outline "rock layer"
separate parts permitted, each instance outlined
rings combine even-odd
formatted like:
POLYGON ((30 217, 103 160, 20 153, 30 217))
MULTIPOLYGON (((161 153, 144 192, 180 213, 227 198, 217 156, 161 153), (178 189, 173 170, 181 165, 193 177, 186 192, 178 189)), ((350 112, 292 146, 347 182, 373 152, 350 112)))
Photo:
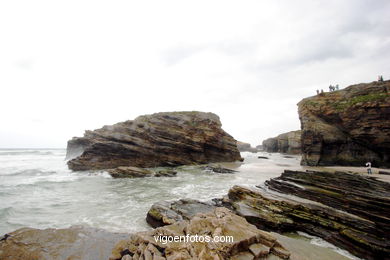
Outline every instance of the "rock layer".
POLYGON ((331 92, 304 99, 298 104, 299 116, 301 121, 302 137, 302 164, 314 166, 319 165, 346 165, 361 166, 370 161, 377 167, 390 167, 390 81, 384 81, 350 86, 340 91, 331 92))
POLYGON ((192 164, 203 164, 211 162, 229 162, 242 159, 237 148, 235 139, 223 130, 218 116, 212 113, 196 112, 167 112, 141 116, 134 120, 126 121, 92 131, 86 131, 83 137, 76 137, 68 141, 67 154, 69 168, 73 170, 85 170, 110 169, 122 166, 148 167, 167 166, 174 166, 192 164))
POLYGON ((231 259, 247 259, 249 260, 262 257, 262 259, 289 259, 290 253, 269 233, 258 229, 254 226, 250 224, 243 218, 231 213, 227 208, 217 208, 208 213, 198 214, 189 220, 180 221, 173 224, 158 228, 151 231, 138 233, 133 235, 127 240, 120 241, 113 250, 110 260, 133 259, 131 260, 146 259, 212 259, 216 260, 231 259), (232 238, 233 242, 204 242, 207 235, 211 241, 214 238, 223 236, 232 238), (158 236, 177 236, 177 242, 164 242, 164 240, 158 240, 158 236), (195 241, 193 236, 193 242, 188 242, 184 240, 187 235, 193 235, 202 236, 204 240, 195 241))
POLYGON ((276 137, 273 138, 269 138, 263 141, 262 146, 264 151, 269 152, 275 152, 293 154, 297 154, 301 153, 301 132, 302 131, 298 130, 297 131, 293 131, 281 134, 276 137))
POLYGON ((245 217, 247 221, 260 229, 281 232, 288 232, 301 231, 319 237, 364 259, 389 259, 390 253, 390 184, 369 177, 339 172, 334 173, 326 172, 312 172, 286 171, 280 177, 272 179, 266 182, 266 187, 258 188, 251 188, 239 186, 235 186, 229 190, 228 197, 215 200, 205 206, 203 202, 192 201, 184 206, 182 202, 170 202, 158 203, 149 211, 159 225, 171 224, 178 220, 187 219, 198 211, 204 212, 211 208, 219 206, 227 207, 240 216, 245 217))

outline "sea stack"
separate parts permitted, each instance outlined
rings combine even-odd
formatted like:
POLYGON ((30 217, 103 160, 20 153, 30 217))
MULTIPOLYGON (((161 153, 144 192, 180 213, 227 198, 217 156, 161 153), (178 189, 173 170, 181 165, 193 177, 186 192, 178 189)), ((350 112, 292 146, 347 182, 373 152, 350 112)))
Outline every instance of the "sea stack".
POLYGON ((299 117, 301 122, 302 136, 302 165, 308 165, 313 166, 322 165, 339 165, 364 166, 366 162, 371 161, 375 167, 390 167, 390 81, 383 81, 364 84, 352 85, 342 90, 325 93, 304 99, 298 103, 299 117))
POLYGON ((264 151, 273 153, 274 152, 293 154, 300 154, 301 152, 301 132, 302 131, 298 130, 296 131, 292 131, 285 133, 279 135, 275 137, 266 139, 262 143, 262 147, 264 151))
POLYGON ((88 170, 111 169, 122 166, 145 167, 174 166, 194 164, 204 164, 212 162, 230 162, 242 159, 236 145, 237 141, 222 129, 220 120, 217 114, 192 111, 190 112, 166 112, 140 116, 135 119, 103 127, 92 131, 86 131, 83 137, 75 137, 68 141, 67 151, 68 167, 73 170, 88 170))

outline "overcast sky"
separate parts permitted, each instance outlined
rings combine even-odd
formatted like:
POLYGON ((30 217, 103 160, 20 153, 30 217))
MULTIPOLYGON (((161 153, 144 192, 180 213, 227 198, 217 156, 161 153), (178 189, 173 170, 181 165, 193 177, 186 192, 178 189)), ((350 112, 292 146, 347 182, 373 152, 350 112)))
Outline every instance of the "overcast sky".
POLYGON ((97 0, 57 1, 5 0, 0 2, 0 147, 66 147, 67 140, 74 136, 81 136, 86 129, 95 129, 104 125, 135 118, 139 115, 165 111, 195 110, 213 112, 220 116, 224 129, 237 139, 256 145, 266 138, 300 128, 296 104, 303 98, 315 94, 316 89, 326 89, 331 84, 338 84, 342 87, 361 82, 372 82, 380 73, 387 79, 390 75, 390 1, 331 0, 319 1, 226 1, 202 0, 190 1, 181 0, 175 1, 101 1, 97 0))

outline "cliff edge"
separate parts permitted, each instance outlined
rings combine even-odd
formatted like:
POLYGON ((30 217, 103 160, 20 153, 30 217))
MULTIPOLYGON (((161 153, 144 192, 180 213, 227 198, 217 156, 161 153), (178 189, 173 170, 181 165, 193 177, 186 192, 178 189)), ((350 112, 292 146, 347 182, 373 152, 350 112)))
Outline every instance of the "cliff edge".
POLYGON ((371 161, 375 167, 390 167, 390 81, 384 81, 353 85, 342 90, 322 94, 304 99, 298 103, 299 118, 301 122, 302 136, 302 159, 301 164, 313 166, 322 165, 343 165, 360 166, 365 165, 366 162, 371 161))

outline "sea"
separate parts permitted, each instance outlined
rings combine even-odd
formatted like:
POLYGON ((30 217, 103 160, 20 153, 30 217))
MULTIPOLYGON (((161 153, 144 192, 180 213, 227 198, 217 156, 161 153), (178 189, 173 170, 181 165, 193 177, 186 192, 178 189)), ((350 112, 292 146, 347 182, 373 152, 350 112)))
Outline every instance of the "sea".
MULTIPOLYGON (((129 233, 147 230, 151 229, 145 221, 146 214, 153 203, 163 200, 176 200, 182 198, 190 198, 204 201, 224 196, 233 185, 244 185, 248 186, 263 185, 266 180, 280 175, 284 169, 291 169, 296 170, 303 169, 300 165, 300 156, 261 152, 255 153, 244 152, 240 154, 244 158, 244 162, 224 163, 222 166, 237 170, 236 174, 220 174, 202 170, 195 166, 184 166, 176 168, 178 172, 176 177, 156 177, 125 179, 114 179, 106 171, 72 171, 68 169, 65 158, 66 149, 0 149, 0 235, 25 227, 40 228, 66 228, 76 224, 116 232, 129 233), (269 159, 260 159, 259 156, 264 156, 269 159)), ((313 242, 328 247, 332 246, 318 238, 313 238, 313 242)), ((349 253, 341 252, 344 256, 349 253)))

